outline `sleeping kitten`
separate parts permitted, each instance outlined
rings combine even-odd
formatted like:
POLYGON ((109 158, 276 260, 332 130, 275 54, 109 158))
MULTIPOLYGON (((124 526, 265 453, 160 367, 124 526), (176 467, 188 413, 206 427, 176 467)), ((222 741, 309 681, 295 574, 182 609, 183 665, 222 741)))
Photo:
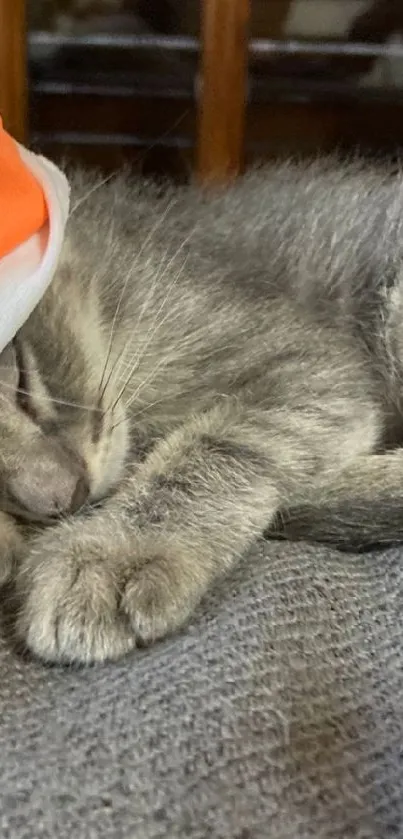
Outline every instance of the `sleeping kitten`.
POLYGON ((0 359, 0 496, 4 577, 13 552, 18 562, 14 577, 20 604, 16 632, 31 651, 46 660, 87 662, 117 657, 139 645, 150 643, 183 625, 210 586, 281 516, 287 537, 309 536, 354 544, 403 538, 403 449, 396 448, 402 432, 403 320, 403 179, 401 174, 327 161, 310 165, 280 164, 247 176, 225 191, 205 194, 194 187, 166 188, 122 176, 100 186, 83 173, 72 176, 73 201, 64 250, 54 282, 33 315, 0 359), (14 519, 34 523, 39 532, 21 549, 14 519))

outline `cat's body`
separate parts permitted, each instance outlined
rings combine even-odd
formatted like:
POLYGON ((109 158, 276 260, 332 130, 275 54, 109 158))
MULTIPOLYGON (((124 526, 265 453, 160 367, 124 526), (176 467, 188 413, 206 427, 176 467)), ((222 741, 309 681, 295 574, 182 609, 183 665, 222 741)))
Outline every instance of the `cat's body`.
MULTIPOLYGON (((72 211, 59 272, 44 299, 3 358, 0 418, 0 480, 4 512, 42 521, 60 512, 67 517, 36 535, 17 562, 16 580, 20 603, 17 632, 32 651, 50 660, 89 660, 116 657, 140 643, 147 643, 181 626, 216 577, 225 572, 255 539, 283 519, 283 535, 355 544, 402 539, 403 423, 402 385, 403 373, 403 180, 399 174, 325 161, 311 166, 288 164, 252 174, 225 192, 204 195, 195 188, 166 189, 121 178, 98 187, 80 173, 73 177, 72 211), (89 502, 75 515, 65 515, 82 505, 88 493, 89 502)), ((7 517, 7 553, 9 558, 11 519, 7 517)))

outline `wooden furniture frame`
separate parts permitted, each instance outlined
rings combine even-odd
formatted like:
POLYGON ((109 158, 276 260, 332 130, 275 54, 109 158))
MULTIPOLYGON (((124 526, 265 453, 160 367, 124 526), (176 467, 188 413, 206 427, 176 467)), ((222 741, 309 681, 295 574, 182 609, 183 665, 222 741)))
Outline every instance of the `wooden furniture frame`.
MULTIPOLYGON (((54 85, 51 95, 35 80, 30 89, 30 140, 55 159, 71 143, 74 156, 78 148, 100 148, 104 143, 114 166, 133 150, 147 146, 146 153, 169 146, 178 156, 181 148, 188 173, 192 164, 188 153, 196 146, 195 164, 200 183, 225 182, 242 170, 245 150, 248 162, 270 155, 315 153, 359 147, 377 152, 394 152, 403 146, 402 97, 399 88, 365 90, 353 81, 377 59, 399 48, 387 46, 386 37, 400 24, 401 0, 372 0, 370 11, 358 18, 345 41, 326 43, 282 40, 283 25, 291 0, 255 0, 256 6, 249 0, 199 0, 202 19, 200 44, 196 35, 157 35, 148 39, 148 48, 188 54, 191 59, 185 94, 165 97, 164 90, 152 99, 127 87, 124 99, 96 88, 97 78, 90 92, 65 91, 64 82, 54 85), (254 12, 263 8, 266 36, 262 40, 260 23, 257 27, 258 40, 247 37, 252 5, 254 12), (195 98, 190 84, 200 48, 200 78, 195 98), (311 81, 298 68, 314 67, 311 81), (246 108, 249 62, 251 99, 246 108), (180 136, 171 129, 181 125, 180 136)), ((25 9, 27 0, 0 0, 0 112, 7 128, 21 141, 28 140, 25 9)), ((129 49, 136 49, 136 40, 133 36, 129 49)))
POLYGON ((27 136, 27 81, 26 58, 25 5, 25 0, 0 0, 0 110, 5 126, 19 141, 24 142, 27 136))
POLYGON ((250 14, 250 0, 204 0, 203 7, 202 36, 201 91, 198 127, 197 160, 197 173, 202 182, 226 180, 238 174, 243 162, 248 53, 248 26, 250 14))
MULTIPOLYGON (((244 139, 245 100, 247 73, 248 23, 250 8, 250 0, 202 0, 202 36, 201 79, 196 160, 198 175, 201 181, 223 181, 237 174, 242 166, 244 139)), ((0 111, 6 128, 20 141, 27 139, 27 90, 25 0, 0 0, 0 111)))

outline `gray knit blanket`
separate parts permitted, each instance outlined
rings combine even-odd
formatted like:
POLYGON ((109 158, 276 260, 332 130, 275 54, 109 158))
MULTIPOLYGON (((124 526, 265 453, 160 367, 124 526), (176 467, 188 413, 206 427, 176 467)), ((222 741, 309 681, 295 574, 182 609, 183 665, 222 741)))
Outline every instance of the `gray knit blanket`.
POLYGON ((355 556, 299 545, 270 543, 260 545, 203 605, 190 626, 181 635, 119 663, 79 670, 51 668, 19 659, 4 637, 0 645, 0 839, 241 839, 385 839, 403 836, 403 552, 394 551, 355 556))

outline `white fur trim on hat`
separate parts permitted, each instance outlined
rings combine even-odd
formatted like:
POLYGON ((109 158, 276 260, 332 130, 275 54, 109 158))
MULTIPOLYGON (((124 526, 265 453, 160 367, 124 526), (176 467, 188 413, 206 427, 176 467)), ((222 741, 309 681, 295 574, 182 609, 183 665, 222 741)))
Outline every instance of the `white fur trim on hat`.
POLYGON ((70 191, 68 182, 61 170, 44 157, 37 155, 18 145, 20 154, 25 164, 32 172, 43 188, 48 209, 48 223, 36 234, 0 260, 0 353, 12 339, 27 319, 45 292, 55 273, 63 241, 69 210, 70 191))

